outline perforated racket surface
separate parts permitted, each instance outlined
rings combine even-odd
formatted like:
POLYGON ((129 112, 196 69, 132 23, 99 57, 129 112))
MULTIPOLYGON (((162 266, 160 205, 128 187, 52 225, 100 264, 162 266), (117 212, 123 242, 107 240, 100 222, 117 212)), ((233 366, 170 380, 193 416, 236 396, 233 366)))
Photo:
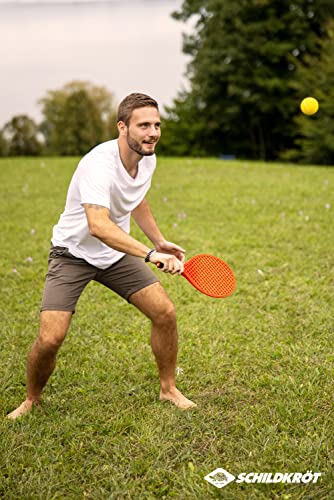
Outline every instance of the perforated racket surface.
POLYGON ((202 293, 215 298, 225 298, 232 294, 236 286, 236 282, 232 269, 223 261, 215 256, 207 254, 200 254, 193 257, 184 264, 184 271, 182 274, 194 287, 202 293))

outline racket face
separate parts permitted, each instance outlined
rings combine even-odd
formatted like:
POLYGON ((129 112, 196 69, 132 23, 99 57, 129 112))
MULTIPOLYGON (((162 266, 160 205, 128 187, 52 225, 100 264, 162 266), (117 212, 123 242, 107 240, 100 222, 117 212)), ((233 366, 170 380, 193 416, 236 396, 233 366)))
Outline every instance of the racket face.
POLYGON ((227 264, 219 258, 212 255, 204 254, 200 254, 193 257, 187 262, 185 263, 183 275, 194 287, 202 293, 215 298, 225 298, 232 294, 236 286, 236 281, 233 272, 227 264))

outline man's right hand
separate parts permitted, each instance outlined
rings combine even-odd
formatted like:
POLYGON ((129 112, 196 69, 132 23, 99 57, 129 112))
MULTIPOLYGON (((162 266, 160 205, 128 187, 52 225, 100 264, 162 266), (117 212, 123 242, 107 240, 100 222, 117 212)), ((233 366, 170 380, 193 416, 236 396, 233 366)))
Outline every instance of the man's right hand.
POLYGON ((163 272, 173 274, 183 274, 184 266, 183 262, 173 255, 158 252, 154 252, 150 257, 150 262, 156 265, 160 262, 164 267, 159 267, 163 272))

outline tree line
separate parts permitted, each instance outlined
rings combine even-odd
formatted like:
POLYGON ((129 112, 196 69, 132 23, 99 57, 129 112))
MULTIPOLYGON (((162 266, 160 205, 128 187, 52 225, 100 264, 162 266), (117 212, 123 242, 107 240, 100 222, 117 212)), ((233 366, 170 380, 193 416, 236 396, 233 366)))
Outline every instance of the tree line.
MULTIPOLYGON (((163 134, 159 146, 160 154, 175 155, 236 157, 266 160, 282 160, 334 165, 334 0, 184 0, 180 10, 173 13, 174 19, 182 21, 194 20, 192 34, 184 35, 183 50, 191 59, 187 67, 188 88, 178 92, 171 106, 166 107, 162 113, 163 134), (319 112, 311 117, 303 116, 299 108, 300 101, 307 96, 316 97, 320 104, 319 112)), ((49 91, 41 101, 43 121, 38 125, 28 116, 16 116, 2 128, 0 135, 0 155, 39 154, 81 155, 100 142, 117 136, 116 115, 112 94, 105 87, 97 87, 88 82, 71 82, 59 90, 49 91)))
POLYGON ((104 86, 96 86, 86 81, 74 81, 68 83, 60 89, 50 91, 38 102, 41 106, 43 119, 39 125, 27 115, 14 116, 9 122, 5 124, 0 133, 0 156, 39 155, 43 154, 54 155, 82 155, 89 151, 93 146, 108 139, 117 137, 116 114, 113 95, 104 86))
POLYGON ((180 10, 173 14, 174 18, 181 21, 193 20, 195 26, 190 35, 184 35, 183 50, 191 58, 187 70, 189 90, 180 91, 172 105, 166 109, 163 152, 179 155, 233 155, 239 158, 249 158, 267 160, 287 160, 334 165, 334 0, 184 0, 180 10), (310 118, 302 115, 299 108, 300 101, 308 95, 319 99, 320 111, 310 118))

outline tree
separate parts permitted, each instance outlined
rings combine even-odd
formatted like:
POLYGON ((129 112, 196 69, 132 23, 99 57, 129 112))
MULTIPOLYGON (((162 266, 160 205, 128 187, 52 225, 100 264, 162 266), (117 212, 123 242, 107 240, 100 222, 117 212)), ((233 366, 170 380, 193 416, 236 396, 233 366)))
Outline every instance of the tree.
POLYGON ((320 108, 318 113, 310 117, 300 114, 296 117, 295 122, 298 127, 299 132, 299 136, 296 142, 297 148, 284 153, 282 157, 294 160, 299 159, 304 162, 309 163, 334 165, 334 143, 333 139, 334 135, 334 21, 332 20, 328 23, 327 30, 328 37, 321 42, 321 58, 307 57, 304 64, 298 64, 296 75, 299 77, 291 83, 292 88, 296 89, 301 96, 313 96, 317 98, 320 103, 320 108))
POLYGON ((4 157, 8 155, 8 144, 4 137, 3 130, 0 130, 0 157, 4 157))
POLYGON ((193 102, 193 94, 180 93, 178 98, 175 99, 173 107, 165 107, 166 117, 162 115, 162 137, 158 145, 159 153, 165 155, 171 155, 184 156, 188 154, 195 156, 205 156, 210 149, 209 144, 210 139, 206 125, 199 117, 198 115, 196 102, 193 102))
MULTIPOLYGON (((74 81, 68 83, 59 90, 48 91, 46 96, 39 101, 42 107, 42 111, 44 119, 41 125, 41 129, 45 137, 47 147, 50 152, 62 154, 77 154, 69 151, 73 151, 69 146, 71 142, 78 145, 78 133, 74 134, 74 123, 80 124, 82 129, 79 135, 85 138, 83 142, 91 147, 98 142, 105 140, 111 139, 117 136, 117 128, 115 123, 112 127, 111 122, 116 116, 113 96, 105 87, 97 86, 85 81, 74 81), (64 138, 64 126, 66 126, 67 120, 71 120, 68 129, 76 136, 64 138), (80 95, 88 107, 90 114, 85 110, 85 106, 80 104, 79 99, 80 95), (85 119, 79 117, 80 112, 85 119), (76 104, 78 107, 77 111, 75 108, 76 104), (72 118, 68 117, 73 114, 72 118)), ((74 150, 79 150, 76 145, 74 150)))
POLYGON ((39 132, 38 127, 34 121, 26 115, 19 115, 13 117, 10 121, 6 123, 3 129, 3 137, 5 141, 5 147, 6 155, 13 156, 26 155, 35 156, 40 154, 42 149, 42 143, 39 141, 38 136, 39 132))
POLYGON ((53 139, 53 145, 56 151, 62 155, 82 155, 88 152, 94 146, 103 140, 103 122, 96 107, 86 91, 79 90, 74 92, 66 98, 63 109, 58 121, 57 125, 54 130, 53 139))
POLYGON ((334 3, 323 0, 195 0, 184 0, 179 12, 173 14, 176 19, 186 21, 195 16, 196 22, 193 34, 184 36, 183 51, 191 57, 188 72, 190 91, 179 95, 172 107, 166 109, 165 126, 167 139, 173 148, 172 136, 177 130, 177 125, 182 123, 185 130, 184 141, 189 140, 190 147, 185 149, 185 154, 191 154, 193 145, 200 144, 203 154, 234 154, 240 157, 271 159, 277 158, 282 150, 292 147, 296 136, 296 127, 293 119, 297 112, 298 94, 288 85, 295 73, 296 61, 304 59, 307 54, 319 56, 321 38, 327 36, 324 29, 325 19, 334 14, 334 3))

